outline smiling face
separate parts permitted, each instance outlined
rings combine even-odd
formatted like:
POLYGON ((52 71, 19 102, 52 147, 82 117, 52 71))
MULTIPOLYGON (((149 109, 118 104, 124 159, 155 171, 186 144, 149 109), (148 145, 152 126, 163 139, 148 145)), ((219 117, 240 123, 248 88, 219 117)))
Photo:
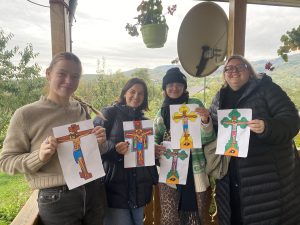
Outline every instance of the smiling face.
POLYGON ((46 74, 47 79, 49 83, 49 93, 47 98, 48 98, 55 102, 59 104, 63 104, 69 101, 70 96, 75 92, 78 86, 80 78, 81 73, 81 69, 80 65, 72 60, 68 60, 62 59, 55 63, 51 69, 47 69, 46 74))
POLYGON ((139 84, 134 84, 133 86, 126 91, 124 96, 126 103, 126 105, 133 108, 137 108, 137 107, 141 106, 144 100, 144 97, 145 93, 143 85, 139 84))
POLYGON ((166 89, 165 91, 168 97, 172 99, 176 99, 182 96, 182 95, 184 91, 184 84, 180 83, 170 83, 166 85, 166 89))
POLYGON ((238 90, 248 82, 250 78, 250 73, 248 68, 246 64, 240 60, 238 59, 231 59, 224 68, 224 76, 225 80, 230 87, 234 90, 238 90))

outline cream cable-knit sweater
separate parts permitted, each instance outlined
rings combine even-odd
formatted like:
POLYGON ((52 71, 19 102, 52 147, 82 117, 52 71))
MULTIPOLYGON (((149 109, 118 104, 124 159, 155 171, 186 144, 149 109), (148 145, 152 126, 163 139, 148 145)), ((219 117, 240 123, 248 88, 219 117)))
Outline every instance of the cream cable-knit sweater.
POLYGON ((62 106, 58 105, 42 96, 39 101, 23 106, 16 111, 11 119, 10 123, 0 156, 0 170, 9 174, 24 173, 27 180, 33 189, 49 188, 66 184, 58 158, 57 153, 47 162, 40 161, 38 154, 41 143, 49 136, 53 136, 52 128, 59 126, 84 120, 86 120, 87 116, 86 112, 77 101, 71 101, 68 105, 62 106))

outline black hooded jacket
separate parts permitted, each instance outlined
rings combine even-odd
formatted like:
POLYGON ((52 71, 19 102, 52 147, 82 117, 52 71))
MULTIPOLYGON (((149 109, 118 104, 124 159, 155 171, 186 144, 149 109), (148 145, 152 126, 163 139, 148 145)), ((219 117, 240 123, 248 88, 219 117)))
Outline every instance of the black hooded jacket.
MULTIPOLYGON (((234 108, 248 108, 252 109, 252 119, 263 119, 265 123, 265 131, 261 134, 256 134, 251 132, 247 158, 237 158, 231 160, 228 174, 222 180, 217 180, 216 185, 218 213, 220 225, 225 225, 236 224, 231 222, 231 208, 230 203, 237 201, 239 215, 242 221, 238 225, 300 225, 300 173, 299 156, 293 145, 292 139, 299 131, 299 116, 296 108, 284 91, 279 86, 272 82, 270 76, 264 75, 262 79, 250 80, 245 89, 234 106, 234 108), (236 187, 236 194, 234 193, 232 182, 235 182, 236 187), (237 196, 231 202, 229 197, 235 195, 237 196), (233 177, 231 173, 235 173, 233 177)), ((217 129, 218 122, 217 117, 217 110, 227 108, 224 104, 228 87, 220 90, 215 97, 210 110, 214 126, 217 129)))
POLYGON ((99 125, 106 128, 108 151, 104 154, 102 156, 103 163, 106 174, 105 181, 108 206, 114 208, 121 208, 126 209, 131 208, 135 208, 143 206, 150 202, 152 194, 152 185, 157 184, 158 180, 158 175, 156 166, 152 166, 131 168, 124 168, 124 156, 116 152, 115 145, 120 142, 124 141, 123 121, 144 120, 146 119, 141 111, 117 103, 117 104, 103 109, 102 112, 106 120, 101 119, 97 117, 94 121, 94 125, 99 125))

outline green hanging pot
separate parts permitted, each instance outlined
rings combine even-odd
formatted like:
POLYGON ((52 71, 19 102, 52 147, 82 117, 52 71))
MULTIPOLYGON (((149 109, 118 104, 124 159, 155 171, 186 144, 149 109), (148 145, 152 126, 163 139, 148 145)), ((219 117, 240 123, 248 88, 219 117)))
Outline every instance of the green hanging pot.
POLYGON ((144 25, 141 27, 141 31, 143 39, 143 40, 147 48, 159 48, 163 47, 167 39, 168 29, 168 28, 167 24, 146 24, 148 25, 144 25))

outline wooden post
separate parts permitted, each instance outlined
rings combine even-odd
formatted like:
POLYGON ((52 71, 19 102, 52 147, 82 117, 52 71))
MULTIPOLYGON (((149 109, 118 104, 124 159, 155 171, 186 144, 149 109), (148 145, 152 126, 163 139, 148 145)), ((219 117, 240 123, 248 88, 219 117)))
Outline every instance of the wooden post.
POLYGON ((245 0, 229 0, 229 16, 228 37, 228 45, 227 56, 230 56, 234 54, 243 55, 244 55, 245 49, 245 41, 246 21, 246 17, 247 1, 245 0))
POLYGON ((71 33, 68 12, 64 4, 69 5, 69 0, 50 0, 50 12, 51 28, 52 50, 52 54, 53 56, 58 53, 60 52, 71 51, 71 39, 70 41, 71 33))

